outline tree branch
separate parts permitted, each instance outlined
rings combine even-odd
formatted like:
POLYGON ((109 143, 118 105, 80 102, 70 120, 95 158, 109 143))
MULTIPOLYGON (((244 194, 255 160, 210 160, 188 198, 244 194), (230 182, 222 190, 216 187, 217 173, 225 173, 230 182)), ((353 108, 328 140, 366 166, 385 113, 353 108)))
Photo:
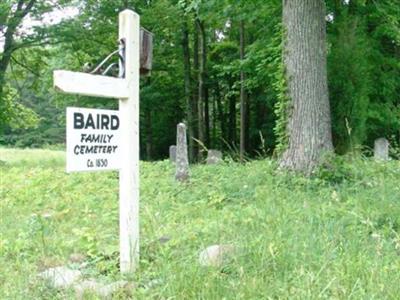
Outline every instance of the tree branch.
POLYGON ((18 65, 30 72, 36 76, 40 77, 40 74, 30 68, 21 62, 17 60, 13 55, 10 59, 18 65))
POLYGON ((26 16, 31 10, 36 1, 37 0, 30 0, 28 4, 26 6, 22 12, 22 18, 26 16))

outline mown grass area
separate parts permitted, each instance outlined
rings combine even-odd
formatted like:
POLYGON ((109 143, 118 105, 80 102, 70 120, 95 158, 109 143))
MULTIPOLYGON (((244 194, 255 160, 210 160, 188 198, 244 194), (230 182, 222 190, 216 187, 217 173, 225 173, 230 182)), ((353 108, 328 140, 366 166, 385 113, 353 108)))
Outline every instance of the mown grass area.
MULTIPOLYGON (((174 166, 167 161, 141 164, 141 254, 140 269, 133 279, 137 286, 130 297, 137 299, 312 299, 320 298, 339 299, 398 299, 400 291, 400 161, 378 163, 367 159, 358 159, 346 164, 337 174, 324 173, 322 178, 307 178, 279 173, 271 160, 255 161, 243 165, 231 162, 216 166, 192 166, 190 184, 179 184, 174 181, 174 166), (237 249, 234 259, 220 268, 201 267, 198 262, 198 252, 209 244, 234 244, 237 249), (165 235, 171 238, 169 242, 161 245, 157 240, 165 235)), ((73 299, 73 291, 54 291, 38 278, 37 274, 46 267, 70 264, 69 258, 72 253, 84 254, 88 263, 85 273, 88 277, 95 276, 110 281, 122 278, 118 271, 118 181, 116 172, 65 174, 64 169, 64 153, 60 151, 0 149, 0 179, 1 238, 0 251, 0 299, 73 299)), ((127 300, 129 293, 122 291, 114 298, 127 300)))

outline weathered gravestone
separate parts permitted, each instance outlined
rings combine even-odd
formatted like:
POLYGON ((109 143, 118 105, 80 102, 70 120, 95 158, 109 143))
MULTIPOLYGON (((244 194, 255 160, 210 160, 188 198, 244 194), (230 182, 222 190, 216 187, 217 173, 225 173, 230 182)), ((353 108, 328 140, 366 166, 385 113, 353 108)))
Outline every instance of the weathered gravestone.
POLYGON ((209 164, 217 164, 221 162, 222 160, 222 152, 217 150, 210 150, 212 149, 208 150, 207 158, 206 163, 209 164))
POLYGON ((375 139, 374 148, 374 158, 377 160, 381 160, 385 161, 389 159, 389 143, 387 139, 385 138, 380 138, 376 140, 375 139))
POLYGON ((169 156, 170 162, 174 163, 175 161, 176 163, 176 147, 175 145, 171 145, 169 148, 169 156))
POLYGON ((176 172, 175 176, 176 180, 183 182, 184 181, 188 180, 189 176, 189 167, 188 156, 187 145, 186 128, 185 124, 181 123, 180 122, 177 126, 177 134, 176 157, 176 172))

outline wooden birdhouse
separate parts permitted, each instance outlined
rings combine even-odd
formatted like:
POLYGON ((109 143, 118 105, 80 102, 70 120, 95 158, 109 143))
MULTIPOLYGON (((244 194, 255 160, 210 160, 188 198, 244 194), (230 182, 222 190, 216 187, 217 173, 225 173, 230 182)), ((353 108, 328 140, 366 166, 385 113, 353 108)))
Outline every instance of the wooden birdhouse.
POLYGON ((153 34, 147 30, 141 27, 140 32, 140 45, 141 43, 140 52, 140 74, 146 76, 150 75, 152 67, 153 49, 153 34))

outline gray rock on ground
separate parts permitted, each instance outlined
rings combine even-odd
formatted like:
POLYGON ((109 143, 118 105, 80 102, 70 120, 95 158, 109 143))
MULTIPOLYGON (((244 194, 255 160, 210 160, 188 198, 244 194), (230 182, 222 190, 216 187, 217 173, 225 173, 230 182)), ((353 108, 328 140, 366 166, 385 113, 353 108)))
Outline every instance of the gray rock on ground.
MULTIPOLYGON (((119 281, 113 282, 108 284, 102 283, 93 278, 85 280, 82 279, 82 273, 78 270, 74 270, 69 268, 65 266, 59 266, 61 267, 50 268, 39 274, 39 277, 49 282, 52 288, 59 289, 59 290, 64 289, 73 288, 75 292, 77 299, 84 299, 85 293, 89 292, 97 296, 101 299, 111 299, 113 294, 120 289, 130 286, 127 281, 119 281)), ((134 288, 133 284, 131 288, 134 288)))
POLYGON ((171 237, 167 236, 161 236, 158 240, 158 241, 160 244, 164 244, 168 243, 171 239, 171 237))
POLYGON ((224 244, 226 245, 213 245, 208 247, 200 252, 199 257, 199 261, 200 265, 205 266, 210 266, 219 267, 223 265, 229 261, 233 256, 235 251, 235 247, 234 246, 229 244, 224 244))
POLYGON ((78 270, 74 270, 64 266, 59 266, 61 267, 50 268, 39 274, 40 277, 49 282, 49 283, 53 287, 57 289, 64 289, 70 287, 82 277, 82 273, 78 270))

